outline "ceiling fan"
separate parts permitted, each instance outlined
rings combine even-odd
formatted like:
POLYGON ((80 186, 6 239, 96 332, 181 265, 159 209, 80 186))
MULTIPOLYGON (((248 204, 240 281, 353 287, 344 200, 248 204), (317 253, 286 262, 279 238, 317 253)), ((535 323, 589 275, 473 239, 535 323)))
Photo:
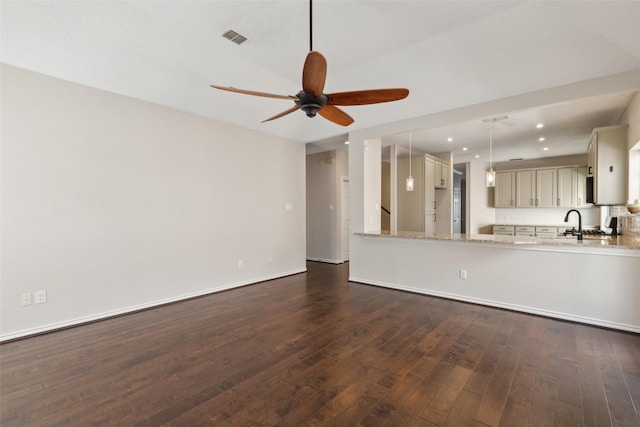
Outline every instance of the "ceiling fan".
POLYGON ((331 93, 327 94, 323 93, 326 79, 327 61, 321 53, 313 50, 312 43, 312 0, 310 0, 310 50, 304 63, 302 75, 302 90, 294 96, 289 96, 211 85, 215 89, 256 96, 290 100, 294 102, 294 106, 272 117, 265 119, 262 123, 282 117, 300 109, 304 111, 308 117, 314 117, 318 114, 330 121, 343 126, 347 126, 353 123, 354 119, 336 106, 345 106, 364 105, 396 101, 406 98, 410 91, 405 88, 392 88, 363 90, 331 93))

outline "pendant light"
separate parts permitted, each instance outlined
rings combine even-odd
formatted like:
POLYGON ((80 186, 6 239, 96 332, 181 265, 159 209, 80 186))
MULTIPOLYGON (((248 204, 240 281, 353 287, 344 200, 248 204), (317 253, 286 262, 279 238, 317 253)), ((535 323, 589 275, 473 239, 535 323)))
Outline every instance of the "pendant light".
POLYGON ((489 120, 490 140, 489 165, 490 167, 486 174, 486 187, 495 187, 496 174, 492 166, 492 129, 494 120, 491 116, 489 120))
POLYGON ((414 191, 414 180, 411 173, 411 168, 412 160, 411 162, 412 142, 412 135, 410 132, 409 139, 409 175, 406 179, 406 191, 410 192, 414 191))

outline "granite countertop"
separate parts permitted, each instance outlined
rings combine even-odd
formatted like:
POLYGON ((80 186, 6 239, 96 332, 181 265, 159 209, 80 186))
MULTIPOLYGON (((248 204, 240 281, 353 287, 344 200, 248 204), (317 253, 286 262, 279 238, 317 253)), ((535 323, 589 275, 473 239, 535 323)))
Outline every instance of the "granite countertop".
POLYGON ((402 238, 434 240, 452 241, 501 244, 526 245, 546 245, 571 247, 627 249, 640 250, 640 235, 598 236, 586 236, 582 242, 579 242, 576 237, 569 236, 565 237, 549 237, 506 236, 487 234, 458 234, 436 233, 408 232, 400 232, 396 234, 372 233, 354 233, 359 236, 389 238, 402 238))

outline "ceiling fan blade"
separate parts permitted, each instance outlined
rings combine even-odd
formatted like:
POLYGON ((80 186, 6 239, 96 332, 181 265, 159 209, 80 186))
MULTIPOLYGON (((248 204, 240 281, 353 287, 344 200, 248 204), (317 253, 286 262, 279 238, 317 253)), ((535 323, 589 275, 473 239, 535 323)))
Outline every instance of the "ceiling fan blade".
POLYGON ((340 109, 334 106, 330 105, 326 105, 317 113, 326 119, 343 126, 347 126, 353 123, 354 119, 346 113, 340 109))
POLYGON ((302 85, 304 92, 313 93, 314 96, 318 97, 322 96, 326 79, 327 65, 325 57, 320 53, 316 51, 310 51, 307 56, 304 65, 302 79, 302 85))
POLYGON ((273 116, 262 121, 262 123, 277 119, 293 112, 299 109, 301 107, 297 106, 295 106, 291 108, 274 116, 273 116))
POLYGON ((378 89, 342 92, 330 94, 326 94, 328 99, 327 103, 331 105, 339 105, 343 106, 356 105, 363 105, 381 103, 395 101, 403 99, 407 97, 409 93, 409 90, 405 88, 390 88, 388 89, 378 89))
POLYGON ((298 98, 291 96, 280 95, 261 92, 247 90, 239 89, 231 87, 226 87, 211 85, 211 87, 221 90, 250 95, 257 96, 273 98, 291 100, 295 100, 298 98))

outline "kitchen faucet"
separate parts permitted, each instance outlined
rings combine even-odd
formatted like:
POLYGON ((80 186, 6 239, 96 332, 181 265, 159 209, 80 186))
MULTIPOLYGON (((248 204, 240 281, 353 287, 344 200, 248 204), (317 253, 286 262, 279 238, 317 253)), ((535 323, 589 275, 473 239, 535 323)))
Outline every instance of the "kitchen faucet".
POLYGON ((570 209, 566 214, 565 219, 564 217, 564 222, 568 222, 569 216, 570 213, 573 212, 577 213, 578 217, 578 232, 572 231, 572 235, 577 236, 579 242, 583 240, 582 220, 581 215, 579 211, 575 209, 570 209))

